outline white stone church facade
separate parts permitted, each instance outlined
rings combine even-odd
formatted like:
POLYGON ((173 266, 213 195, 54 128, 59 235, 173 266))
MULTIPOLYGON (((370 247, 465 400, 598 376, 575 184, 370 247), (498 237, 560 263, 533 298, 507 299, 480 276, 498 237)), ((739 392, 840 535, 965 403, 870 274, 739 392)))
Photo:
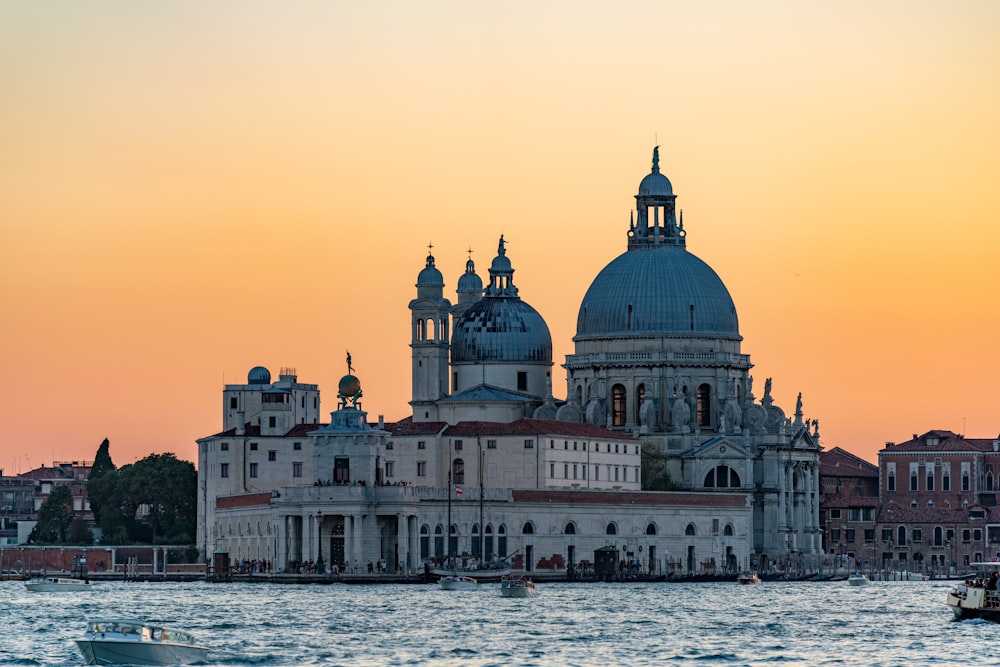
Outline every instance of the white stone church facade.
POLYGON ((299 383, 295 371, 283 370, 275 383, 265 368, 252 369, 246 383, 223 388, 223 431, 199 440, 199 546, 205 555, 224 550, 234 560, 266 560, 278 568, 320 557, 349 568, 383 560, 391 572, 452 554, 482 561, 509 555, 516 569, 561 571, 591 562, 595 550, 610 546, 654 573, 743 568, 756 559, 783 559, 820 552, 817 421, 802 420, 801 397, 791 418, 771 399, 769 379, 759 402, 753 394, 750 357, 741 352, 735 305, 715 271, 686 249, 684 222, 677 216, 671 182, 660 173, 657 149, 651 172, 641 181, 627 235, 627 249, 595 277, 580 306, 574 353, 566 358, 566 398, 553 397, 551 336, 543 317, 520 298, 502 236, 485 285, 470 258, 457 284, 455 305, 444 294, 445 280, 428 255, 411 304, 412 416, 396 424, 370 423, 361 406, 361 385, 349 368, 338 389, 338 408, 321 424, 318 386, 299 383), (655 458, 672 483, 670 491, 647 490, 654 480, 642 480, 643 457, 655 458))

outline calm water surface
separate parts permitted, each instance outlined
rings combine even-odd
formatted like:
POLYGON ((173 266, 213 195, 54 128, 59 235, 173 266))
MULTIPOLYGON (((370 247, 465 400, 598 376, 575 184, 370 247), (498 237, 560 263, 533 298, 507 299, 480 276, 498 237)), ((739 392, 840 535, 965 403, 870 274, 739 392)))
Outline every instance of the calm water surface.
POLYGON ((983 621, 954 622, 943 602, 949 582, 874 582, 864 587, 849 587, 846 582, 735 584, 540 584, 541 596, 525 600, 502 598, 495 584, 473 592, 447 592, 430 585, 307 585, 172 583, 98 583, 91 593, 28 593, 21 582, 0 583, 0 613, 6 622, 0 636, 0 665, 79 665, 82 661, 73 640, 82 634, 88 618, 123 617, 149 620, 191 631, 211 650, 208 664, 229 666, 368 665, 558 666, 567 665, 679 666, 746 665, 857 665, 888 666, 997 664, 993 648, 1000 637, 1000 625, 983 621))

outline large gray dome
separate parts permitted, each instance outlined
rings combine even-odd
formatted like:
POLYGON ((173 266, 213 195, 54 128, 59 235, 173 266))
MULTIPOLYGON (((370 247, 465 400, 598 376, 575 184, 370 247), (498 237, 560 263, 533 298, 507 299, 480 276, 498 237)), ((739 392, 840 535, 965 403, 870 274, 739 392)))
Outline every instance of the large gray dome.
POLYGON ((600 272, 586 292, 579 311, 576 338, 660 334, 695 336, 739 337, 737 314, 734 303, 726 287, 713 269, 682 246, 661 245, 627 251, 615 259, 600 272))
POLYGON ((451 362, 539 362, 552 363, 552 347, 551 334, 543 318, 533 307, 518 298, 484 298, 472 306, 455 324, 451 347, 451 362))

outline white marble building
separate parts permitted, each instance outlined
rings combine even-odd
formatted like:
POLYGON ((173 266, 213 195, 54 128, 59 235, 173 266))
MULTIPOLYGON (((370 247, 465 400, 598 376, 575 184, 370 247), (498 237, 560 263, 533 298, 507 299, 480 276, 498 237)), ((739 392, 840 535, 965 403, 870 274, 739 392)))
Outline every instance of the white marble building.
POLYGON ((224 391, 224 431, 199 440, 199 545, 207 554, 221 548, 233 557, 286 563, 323 557, 349 565, 384 559, 392 569, 450 553, 479 557, 513 554, 519 568, 560 570, 593 558, 593 550, 612 545, 660 572, 670 564, 684 571, 743 566, 753 558, 780 559, 819 552, 818 422, 803 419, 801 397, 791 418, 772 400, 770 378, 759 401, 754 396, 750 357, 742 353, 735 306, 722 281, 708 265, 686 250, 684 223, 676 213, 672 183, 660 172, 657 148, 651 172, 642 180, 627 231, 627 249, 595 277, 580 307, 574 353, 566 358, 566 398, 553 397, 551 336, 543 317, 520 297, 502 236, 485 285, 470 258, 457 284, 457 304, 444 297, 445 280, 429 254, 411 302, 412 417, 393 424, 370 424, 360 404, 360 383, 348 366, 329 425, 319 424, 319 388, 298 383, 293 371, 271 384, 266 369, 253 369, 246 385, 227 385, 224 391), (663 462, 674 491, 642 490, 642 449, 663 462))

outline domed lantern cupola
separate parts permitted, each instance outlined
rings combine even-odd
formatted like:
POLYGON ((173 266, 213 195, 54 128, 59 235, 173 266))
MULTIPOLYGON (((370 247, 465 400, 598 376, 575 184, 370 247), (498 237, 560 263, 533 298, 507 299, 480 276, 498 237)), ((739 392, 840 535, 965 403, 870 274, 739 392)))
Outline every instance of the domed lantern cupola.
POLYGON ((655 246, 663 244, 684 246, 683 220, 678 224, 675 212, 676 196, 673 192, 671 183, 667 177, 660 173, 659 160, 659 146, 654 147, 651 173, 644 177, 635 196, 637 203, 636 218, 630 226, 628 246, 630 250, 650 246, 655 246))

